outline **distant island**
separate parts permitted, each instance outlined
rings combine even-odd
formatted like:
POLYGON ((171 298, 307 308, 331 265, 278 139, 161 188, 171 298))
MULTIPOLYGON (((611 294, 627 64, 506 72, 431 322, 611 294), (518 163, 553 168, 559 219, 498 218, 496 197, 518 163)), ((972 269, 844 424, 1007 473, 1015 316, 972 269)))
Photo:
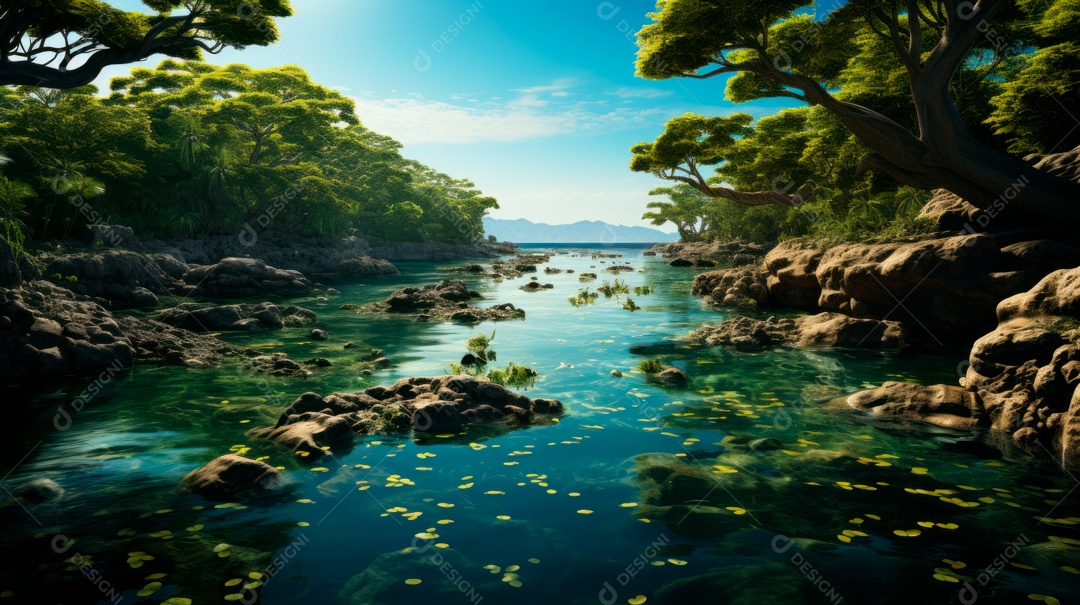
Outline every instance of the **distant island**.
POLYGON ((524 219, 505 220, 485 217, 483 223, 486 234, 494 236, 501 241, 508 241, 516 243, 591 243, 612 244, 627 243, 653 243, 678 241, 679 237, 677 233, 669 233, 645 227, 614 225, 599 221, 581 221, 569 224, 555 225, 534 222, 524 219))

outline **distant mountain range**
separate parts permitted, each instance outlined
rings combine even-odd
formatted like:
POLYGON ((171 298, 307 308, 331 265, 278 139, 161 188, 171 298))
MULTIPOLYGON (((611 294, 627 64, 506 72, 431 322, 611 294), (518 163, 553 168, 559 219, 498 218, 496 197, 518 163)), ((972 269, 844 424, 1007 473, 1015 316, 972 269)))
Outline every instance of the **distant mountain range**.
POLYGON ((570 224, 556 225, 537 223, 524 219, 507 220, 484 217, 483 222, 486 234, 495 236, 498 240, 516 243, 575 243, 586 244, 653 243, 678 241, 678 234, 643 227, 613 225, 599 221, 581 221, 570 224))

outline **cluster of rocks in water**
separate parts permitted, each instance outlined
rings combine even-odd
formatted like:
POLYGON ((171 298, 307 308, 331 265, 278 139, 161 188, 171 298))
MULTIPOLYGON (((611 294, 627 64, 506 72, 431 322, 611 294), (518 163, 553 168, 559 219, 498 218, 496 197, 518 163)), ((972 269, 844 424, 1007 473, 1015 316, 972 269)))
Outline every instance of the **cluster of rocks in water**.
MULTIPOLYGON (((310 375, 310 370, 282 356, 266 356, 249 349, 230 345, 206 333, 224 331, 254 331, 311 326, 318 320, 312 311, 294 306, 280 307, 268 302, 215 306, 191 301, 313 296, 322 288, 308 277, 354 278, 399 272, 388 260, 368 255, 408 259, 446 259, 464 256, 492 257, 517 251, 513 244, 486 241, 462 246, 418 244, 374 246, 353 237, 335 242, 317 239, 288 241, 263 232, 256 237, 212 236, 178 241, 139 240, 129 227, 96 224, 90 228, 93 247, 67 241, 59 250, 42 253, 32 265, 17 263, 13 249, 0 238, 0 376, 10 379, 78 374, 93 375, 105 370, 126 368, 138 361, 201 367, 217 365, 229 357, 244 358, 247 370, 278 375, 310 375), (176 305, 145 317, 113 315, 117 310, 161 308, 162 303, 176 305)), ((468 305, 451 313, 461 321, 518 318, 524 313, 511 307, 480 309, 468 305)), ((324 332, 317 329, 311 335, 316 341, 324 332)))
MULTIPOLYGON (((349 447, 356 435, 389 435, 458 433, 473 426, 481 426, 488 430, 507 430, 550 421, 563 413, 563 404, 557 400, 528 397, 482 378, 465 375, 405 378, 390 386, 376 386, 357 393, 337 393, 325 396, 310 392, 302 394, 282 414, 275 426, 255 429, 249 433, 252 438, 269 440, 293 451, 305 462, 313 462, 335 448, 349 447)), ((281 487, 281 475, 270 465, 234 455, 226 455, 191 473, 181 483, 181 488, 215 498, 227 498, 274 491, 281 487)))
POLYGON ((470 324, 486 321, 525 319, 525 311, 509 303, 495 305, 491 307, 482 308, 471 305, 471 301, 482 299, 482 295, 475 291, 470 291, 463 280, 442 280, 437 283, 419 287, 407 287, 399 289, 382 301, 366 305, 343 305, 342 309, 352 309, 365 312, 377 312, 407 314, 415 315, 420 321, 451 321, 470 324))
MULTIPOLYGON (((759 261, 706 272, 695 277, 693 291, 711 304, 758 316, 760 310, 778 308, 812 311, 818 314, 785 318, 736 317, 692 333, 691 339, 751 352, 776 345, 901 348, 910 343, 919 346, 964 346, 971 343, 968 368, 958 384, 926 386, 895 381, 833 402, 834 407, 858 410, 878 418, 903 419, 956 429, 989 427, 993 434, 1010 436, 1001 442, 1034 451, 1051 451, 1065 466, 1080 468, 1080 325, 1080 250, 1071 234, 1053 229, 973 233, 984 213, 948 192, 939 192, 922 212, 927 220, 936 221, 942 232, 881 243, 835 243, 801 240, 784 241, 767 252, 759 261)), ((1039 167, 1080 181, 1079 149, 1040 159, 1039 167)), ((679 243, 656 247, 668 256, 678 256, 679 243)))
POLYGON ((676 267, 732 267, 757 264, 768 250, 767 246, 757 243, 721 242, 694 242, 688 243, 674 242, 654 245, 643 253, 646 256, 660 256, 667 260, 669 265, 676 267))
POLYGON ((1070 469, 1080 466, 1080 360, 1080 268, 1053 272, 1029 291, 1007 298, 999 304, 997 311, 999 323, 995 329, 977 340, 971 348, 966 374, 957 385, 922 385, 891 381, 878 388, 839 399, 833 405, 850 407, 883 418, 905 419, 951 428, 986 427, 997 433, 1010 436, 1013 443, 1037 453, 1045 449, 1070 469))

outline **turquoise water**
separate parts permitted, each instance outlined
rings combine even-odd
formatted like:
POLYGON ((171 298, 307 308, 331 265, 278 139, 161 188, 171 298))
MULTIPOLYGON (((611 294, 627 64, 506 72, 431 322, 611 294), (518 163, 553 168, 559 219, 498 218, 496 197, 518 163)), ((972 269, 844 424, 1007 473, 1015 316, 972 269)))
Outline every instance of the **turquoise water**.
POLYGON ((581 287, 576 274, 537 275, 555 289, 529 293, 517 289, 525 280, 465 279, 492 304, 510 302, 527 310, 526 321, 462 326, 340 311, 340 304, 374 302, 402 285, 430 283, 449 276, 434 263, 402 263, 403 275, 335 286, 340 295, 284 301, 314 309, 331 340, 312 343, 304 329, 222 337, 232 342, 286 353, 297 361, 323 356, 336 364, 306 379, 249 376, 229 364, 211 371, 139 366, 108 381, 78 413, 70 410, 86 383, 53 385, 44 393, 6 392, 15 433, 3 447, 6 488, 48 476, 67 490, 60 502, 31 508, 7 507, 0 521, 5 566, 0 575, 0 603, 190 602, 333 603, 527 603, 574 602, 839 603, 972 602, 964 582, 984 602, 1030 602, 1028 594, 1072 603, 1080 585, 1080 516, 1071 478, 1042 457, 1005 456, 982 436, 887 424, 824 407, 828 399, 895 379, 955 383, 963 350, 913 355, 785 349, 753 354, 690 345, 680 338, 695 327, 724 318, 689 293, 693 270, 673 268, 634 249, 604 249, 624 258, 594 259, 591 251, 558 250, 549 266, 601 274, 593 286, 615 279, 601 270, 612 262, 640 269, 618 276, 632 285, 650 285, 657 293, 632 297, 643 309, 629 313, 613 298, 575 309, 566 300, 581 287), (443 374, 461 356, 468 336, 494 331, 499 362, 527 363, 543 375, 527 394, 562 399, 568 411, 559 423, 497 434, 479 430, 420 439, 365 437, 319 461, 321 471, 302 466, 288 451, 245 437, 246 430, 274 423, 283 408, 303 392, 355 391, 410 376, 443 374), (185 473, 242 446, 245 455, 283 466, 296 488, 285 496, 240 503, 211 502, 175 490, 185 473), (687 389, 662 388, 632 370, 643 359, 656 357, 686 370, 687 389), (353 364, 375 346, 397 365, 365 377, 353 364), (660 488, 636 478, 648 466, 674 469, 676 478, 660 488), (61 405, 71 413, 71 428, 58 432, 52 420, 61 405), (766 436, 779 440, 778 449, 740 445, 766 436))

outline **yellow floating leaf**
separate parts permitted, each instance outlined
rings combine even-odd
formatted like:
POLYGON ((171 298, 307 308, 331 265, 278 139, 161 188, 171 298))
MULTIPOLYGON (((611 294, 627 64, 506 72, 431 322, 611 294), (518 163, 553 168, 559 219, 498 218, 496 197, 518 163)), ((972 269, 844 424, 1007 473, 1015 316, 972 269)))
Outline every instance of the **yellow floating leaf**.
POLYGON ((627 600, 630 605, 640 605, 646 602, 647 599, 645 595, 638 595, 627 600))
POLYGON ((411 578, 405 580, 405 584, 408 585, 418 585, 422 583, 422 579, 411 578))
POLYGON ((593 511, 588 509, 581 509, 576 512, 579 514, 585 515, 589 515, 593 513, 593 511))

